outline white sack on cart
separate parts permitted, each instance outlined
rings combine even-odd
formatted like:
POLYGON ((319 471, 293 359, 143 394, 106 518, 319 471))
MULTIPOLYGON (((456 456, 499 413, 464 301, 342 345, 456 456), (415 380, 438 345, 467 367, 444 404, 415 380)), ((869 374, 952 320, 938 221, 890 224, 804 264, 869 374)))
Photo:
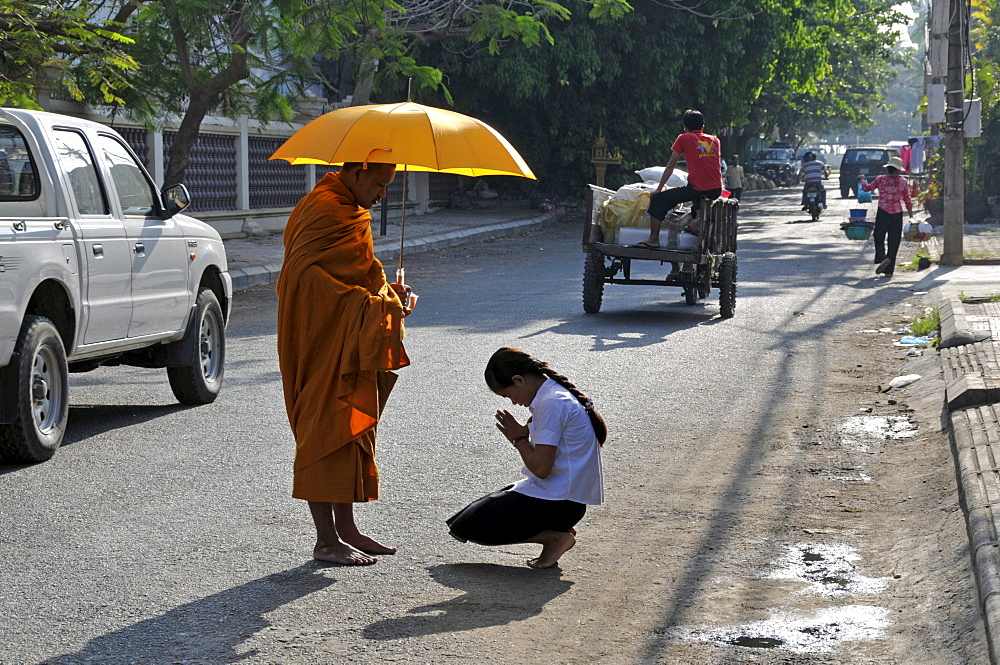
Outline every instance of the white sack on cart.
POLYGON ((657 183, 650 183, 638 183, 628 184, 621 187, 609 198, 609 201, 621 200, 630 201, 634 201, 638 200, 639 196, 642 192, 652 193, 656 188, 657 183))
MULTIPOLYGON (((655 166, 653 167, 648 167, 634 172, 646 182, 653 182, 654 188, 661 180, 666 166, 655 166)), ((688 183, 688 173, 679 169, 675 169, 668 179, 665 187, 670 188, 686 186, 688 183)))
MULTIPOLYGON (((609 200, 616 200, 637 201, 641 192, 647 192, 651 194, 656 191, 659 184, 659 180, 648 180, 645 182, 628 184, 621 187, 611 196, 609 200)), ((682 171, 675 172, 685 177, 683 178, 672 176, 668 179, 668 183, 664 189, 669 189, 686 184, 686 174, 682 171)))

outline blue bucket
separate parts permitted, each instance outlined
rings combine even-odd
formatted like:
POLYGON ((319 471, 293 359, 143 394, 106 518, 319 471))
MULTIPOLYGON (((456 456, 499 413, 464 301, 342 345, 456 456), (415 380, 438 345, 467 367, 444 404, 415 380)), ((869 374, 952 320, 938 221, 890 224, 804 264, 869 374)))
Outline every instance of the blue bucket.
POLYGON ((858 218, 863 219, 867 217, 867 209, 849 209, 849 215, 851 219, 856 219, 858 218))

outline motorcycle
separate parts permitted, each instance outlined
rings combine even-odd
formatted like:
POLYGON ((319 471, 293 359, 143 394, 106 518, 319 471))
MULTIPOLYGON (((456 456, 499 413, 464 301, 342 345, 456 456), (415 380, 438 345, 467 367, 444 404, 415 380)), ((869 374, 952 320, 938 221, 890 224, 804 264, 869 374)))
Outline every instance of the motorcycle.
POLYGON ((815 185, 808 185, 805 190, 806 198, 806 207, 811 217, 811 221, 817 222, 823 210, 823 205, 820 199, 820 188, 815 185))

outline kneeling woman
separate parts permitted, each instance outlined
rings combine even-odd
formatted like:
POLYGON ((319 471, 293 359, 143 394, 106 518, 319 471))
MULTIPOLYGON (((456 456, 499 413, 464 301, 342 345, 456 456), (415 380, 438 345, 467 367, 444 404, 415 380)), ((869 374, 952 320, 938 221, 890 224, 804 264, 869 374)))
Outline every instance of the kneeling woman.
POLYGON ((506 410, 498 410, 495 415, 497 428, 513 445, 524 464, 524 478, 515 484, 481 498, 447 520, 452 535, 459 540, 494 546, 521 543, 536 543, 542 545, 541 555, 526 562, 533 568, 553 567, 562 555, 575 545, 575 526, 585 514, 586 506, 603 503, 603 479, 600 449, 607 437, 607 426, 588 398, 565 377, 555 372, 545 363, 518 349, 501 348, 490 358, 485 371, 485 382, 493 392, 517 405, 528 407, 532 415, 524 425, 506 410))

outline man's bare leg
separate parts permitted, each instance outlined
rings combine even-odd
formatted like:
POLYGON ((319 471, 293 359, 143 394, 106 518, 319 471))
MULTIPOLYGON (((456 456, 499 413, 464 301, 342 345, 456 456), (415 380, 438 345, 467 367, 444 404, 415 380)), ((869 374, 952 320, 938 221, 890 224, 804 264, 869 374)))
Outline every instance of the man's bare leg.
POLYGON ((650 236, 639 244, 647 245, 653 247, 659 247, 659 236, 662 223, 663 220, 655 218, 648 214, 645 216, 649 219, 650 225, 650 236))
POLYGON ((317 531, 317 540, 313 553, 313 558, 317 560, 345 565, 370 565, 376 563, 377 559, 350 545, 340 537, 334 517, 335 506, 344 504, 334 504, 326 502, 315 502, 309 501, 308 505, 317 531))
POLYGON ((333 512, 338 528, 340 539, 344 542, 362 552, 369 554, 394 554, 398 550, 394 547, 387 546, 360 532, 356 524, 353 511, 353 503, 334 503, 333 512))
POLYGON ((576 543, 574 533, 547 530, 524 542, 542 544, 542 553, 536 558, 530 559, 526 562, 530 567, 540 569, 554 567, 561 556, 571 549, 576 543))

